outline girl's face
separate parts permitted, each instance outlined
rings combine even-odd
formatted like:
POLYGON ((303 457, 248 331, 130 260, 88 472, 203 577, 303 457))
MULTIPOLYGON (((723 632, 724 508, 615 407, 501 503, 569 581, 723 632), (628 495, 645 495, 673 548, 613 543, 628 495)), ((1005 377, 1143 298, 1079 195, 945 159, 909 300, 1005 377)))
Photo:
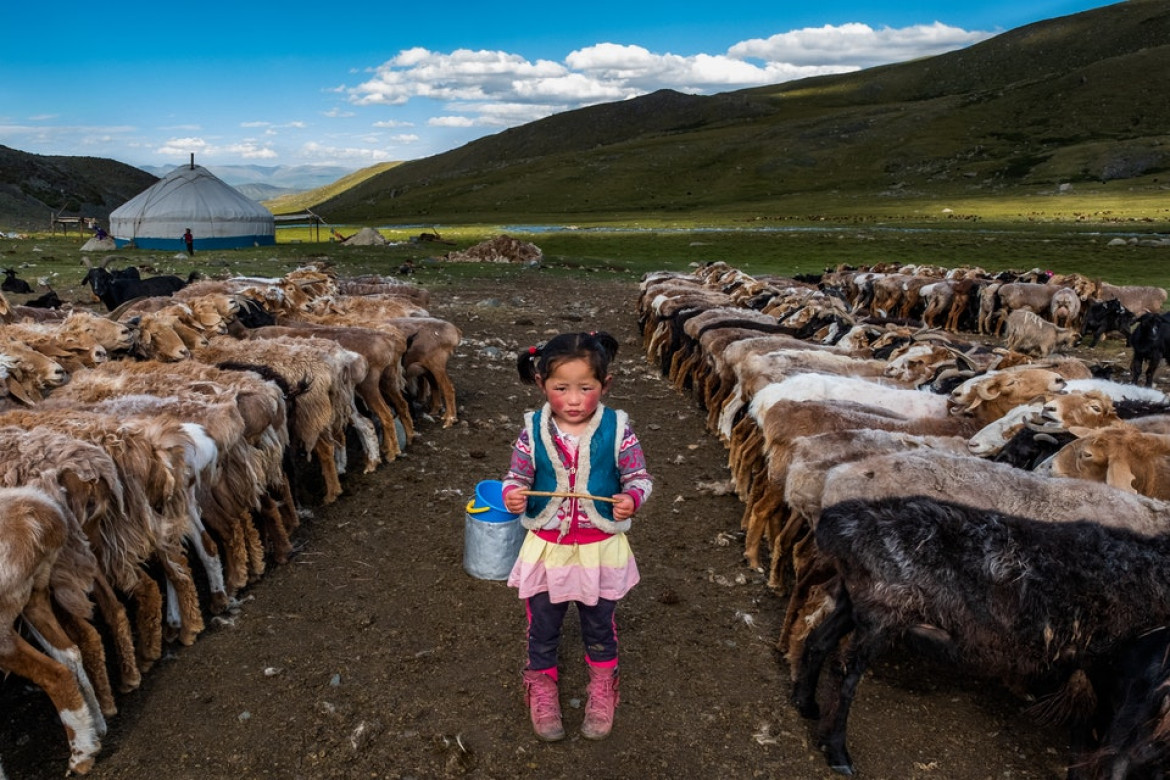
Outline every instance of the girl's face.
POLYGON ((547 377, 537 377, 537 383, 543 392, 556 419, 571 426, 582 426, 591 419, 611 381, 611 377, 607 376, 604 382, 598 379, 588 361, 580 358, 563 361, 555 365, 547 377))

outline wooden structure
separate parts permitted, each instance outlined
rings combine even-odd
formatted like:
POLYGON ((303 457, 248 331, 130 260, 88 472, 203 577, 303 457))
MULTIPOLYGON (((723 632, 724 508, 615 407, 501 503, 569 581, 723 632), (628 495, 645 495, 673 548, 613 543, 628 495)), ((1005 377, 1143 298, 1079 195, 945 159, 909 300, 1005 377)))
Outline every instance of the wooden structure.
POLYGON ((84 217, 67 217, 56 214, 51 215, 51 233, 55 234, 56 231, 59 227, 65 235, 68 235, 70 229, 76 229, 79 236, 86 230, 92 231, 96 228, 97 222, 96 218, 84 217))
POLYGON ((296 222, 303 223, 309 227, 314 233, 314 242, 320 242, 320 224, 328 224, 324 219, 310 209, 307 209, 302 213, 273 216, 276 223, 287 222, 296 222))

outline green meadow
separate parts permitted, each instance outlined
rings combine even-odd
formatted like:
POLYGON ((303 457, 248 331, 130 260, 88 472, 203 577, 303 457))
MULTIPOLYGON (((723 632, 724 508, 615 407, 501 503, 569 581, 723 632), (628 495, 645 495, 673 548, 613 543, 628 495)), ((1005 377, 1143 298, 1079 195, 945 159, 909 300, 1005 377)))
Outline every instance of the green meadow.
MULTIPOLYGON (((859 266, 883 263, 977 266, 990 270, 1043 268, 1059 273, 1078 272, 1119 284, 1146 284, 1170 287, 1170 246, 1108 246, 1111 239, 1153 239, 1170 235, 1170 221, 1155 221, 1118 203, 1108 218, 1085 219, 1034 210, 1025 218, 999 219, 946 216, 932 218, 859 216, 733 222, 712 218, 706 227, 693 220, 559 225, 426 225, 377 227, 390 246, 347 246, 329 239, 330 227, 348 236, 363 226, 278 227, 276 246, 202 252, 189 259, 184 253, 125 249, 89 257, 96 264, 111 256, 110 266, 138 265, 149 273, 173 273, 186 277, 193 269, 213 278, 237 275, 277 276, 308 262, 328 262, 342 275, 377 273, 393 275, 406 260, 414 261, 416 283, 438 287, 480 277, 515 277, 520 284, 526 274, 538 273, 584 280, 598 273, 636 280, 651 270, 683 270, 701 263, 723 261, 755 275, 817 274, 842 264, 859 266), (446 255, 503 233, 538 245, 545 259, 539 270, 506 264, 448 262, 446 255), (447 244, 416 240, 419 234, 437 231, 447 244)), ((33 233, 25 239, 0 239, 1 267, 13 268, 31 284, 44 277, 58 290, 85 299, 87 291, 78 285, 85 270, 79 250, 85 239, 33 233)))

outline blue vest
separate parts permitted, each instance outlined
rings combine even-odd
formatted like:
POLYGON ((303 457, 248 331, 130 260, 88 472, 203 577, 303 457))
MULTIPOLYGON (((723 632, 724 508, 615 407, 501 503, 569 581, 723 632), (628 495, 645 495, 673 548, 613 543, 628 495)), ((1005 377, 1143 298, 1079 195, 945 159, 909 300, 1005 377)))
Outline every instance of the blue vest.
MULTIPOLYGON (((601 405, 590 424, 579 437, 578 462, 575 492, 608 497, 620 492, 621 484, 617 461, 617 453, 627 422, 626 414, 601 405)), ((532 490, 569 492, 569 473, 562 463, 549 429, 548 416, 549 408, 547 404, 540 410, 526 415, 526 427, 532 447, 535 470, 532 490)), ((557 509, 563 499, 553 502, 547 497, 529 496, 522 524, 529 529, 553 528, 557 509)), ((579 504, 594 526, 610 533, 625 532, 631 525, 629 520, 618 522, 613 521, 612 503, 580 499, 579 504)))

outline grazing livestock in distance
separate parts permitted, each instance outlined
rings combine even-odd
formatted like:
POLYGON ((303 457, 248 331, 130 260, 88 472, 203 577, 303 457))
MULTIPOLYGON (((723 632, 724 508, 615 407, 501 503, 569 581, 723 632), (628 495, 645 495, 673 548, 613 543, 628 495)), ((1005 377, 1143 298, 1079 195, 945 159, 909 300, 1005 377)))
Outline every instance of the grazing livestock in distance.
POLYGON ((57 293, 51 289, 45 293, 35 298, 26 301, 24 305, 30 308, 41 309, 59 309, 63 307, 64 303, 57 293))
POLYGON ((835 564, 840 581, 833 610, 807 639, 793 693, 793 702, 804 717, 821 719, 818 740, 832 769, 850 775, 855 769, 845 742, 849 711, 863 674, 880 653, 900 639, 911 638, 945 651, 964 669, 1046 691, 1064 688, 1072 712, 1074 725, 1072 767, 1093 760, 1094 777, 1122 777, 1138 770, 1165 743, 1166 677, 1132 694, 1158 715, 1130 725, 1135 734, 1097 733, 1109 740, 1089 757, 1082 748, 1093 747, 1087 724, 1113 724, 1114 713, 1097 709, 1113 697, 1084 696, 1086 682, 1095 690, 1114 690, 1119 675, 1131 674, 1116 663, 1146 632, 1170 622, 1170 537, 1151 537, 1087 521, 1048 523, 921 497, 868 501, 853 500, 825 508, 816 530, 817 548, 835 564), (822 714, 815 697, 823 665, 842 642, 840 674, 833 676, 828 706, 822 714))
POLYGON ((25 294, 34 292, 32 287, 24 280, 17 277, 15 269, 2 269, 5 276, 4 282, 0 282, 0 290, 7 292, 25 294))

